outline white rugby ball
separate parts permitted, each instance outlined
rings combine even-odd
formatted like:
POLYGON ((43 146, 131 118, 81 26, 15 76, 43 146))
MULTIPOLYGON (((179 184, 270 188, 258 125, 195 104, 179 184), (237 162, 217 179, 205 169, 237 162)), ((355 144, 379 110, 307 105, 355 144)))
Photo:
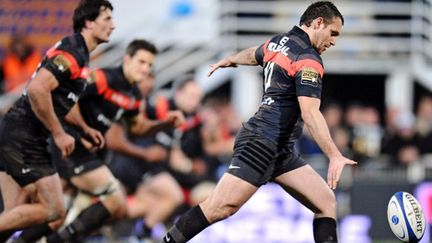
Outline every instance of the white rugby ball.
POLYGON ((425 231, 425 217, 422 210, 421 206, 418 202, 414 196, 409 193, 405 192, 396 192, 391 198, 388 204, 387 211, 388 222, 392 231, 399 240, 410 243, 419 242, 423 236, 425 231))

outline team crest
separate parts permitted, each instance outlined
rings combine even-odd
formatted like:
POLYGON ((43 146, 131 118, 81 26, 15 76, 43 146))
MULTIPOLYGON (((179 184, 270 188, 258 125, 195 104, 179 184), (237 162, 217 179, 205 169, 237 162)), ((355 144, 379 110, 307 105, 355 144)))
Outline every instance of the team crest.
POLYGON ((304 68, 303 70, 302 68, 301 79, 301 84, 309 85, 312 86, 316 87, 318 86, 319 78, 319 74, 315 69, 311 68, 304 68))
POLYGON ((95 71, 91 71, 88 77, 87 78, 87 83, 90 84, 95 83, 97 79, 97 76, 95 71))
POLYGON ((71 67, 72 63, 66 58, 66 56, 60 54, 56 56, 53 61, 54 65, 56 65, 59 71, 63 72, 67 70, 71 67))

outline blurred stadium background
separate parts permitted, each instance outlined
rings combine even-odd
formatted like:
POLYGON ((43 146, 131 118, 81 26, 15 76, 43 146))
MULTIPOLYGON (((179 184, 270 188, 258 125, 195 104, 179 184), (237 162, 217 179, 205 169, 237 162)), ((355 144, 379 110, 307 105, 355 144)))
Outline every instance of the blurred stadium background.
MULTIPOLYGON (((428 222, 432 221, 432 138, 432 40, 432 0, 345 0, 335 2, 345 18, 345 26, 336 46, 323 55, 326 71, 323 94, 323 110, 334 105, 339 113, 330 113, 325 119, 340 116, 341 121, 337 121, 333 135, 341 135, 339 147, 357 159, 360 164, 355 168, 345 170, 339 188, 336 192, 339 204, 340 228, 340 238, 342 243, 396 242, 387 224, 386 209, 388 200, 395 191, 411 191, 422 204, 428 222), (408 128, 421 140, 392 140, 400 132, 403 139, 408 128), (407 144, 415 148, 405 153, 400 147, 407 144)), ((144 38, 154 42, 160 51, 154 69, 155 91, 168 93, 171 84, 180 74, 193 74, 207 94, 229 99, 237 114, 244 120, 254 112, 259 104, 261 93, 261 74, 259 68, 247 67, 221 71, 211 78, 207 78, 208 65, 219 58, 244 48, 262 43, 273 34, 287 31, 298 22, 300 14, 312 1, 296 0, 162 0, 155 1, 136 0, 111 0, 114 6, 114 18, 116 29, 109 44, 104 44, 92 54, 91 67, 102 67, 119 64, 126 45, 134 38, 144 38)), ((266 185, 238 214, 226 221, 214 225, 198 236, 191 242, 313 242, 311 227, 312 214, 273 185, 266 185)), ((0 61, 4 60, 12 38, 16 34, 25 35, 29 43, 41 53, 63 36, 71 33, 71 13, 78 0, 0 0, 0 61)), ((299 144, 299 148, 315 168, 325 176, 327 161, 306 135, 299 144)), ((3 89, 4 93, 0 98, 0 106, 3 112, 20 92, 7 92, 3 89)), ((422 242, 430 242, 430 225, 422 242)))

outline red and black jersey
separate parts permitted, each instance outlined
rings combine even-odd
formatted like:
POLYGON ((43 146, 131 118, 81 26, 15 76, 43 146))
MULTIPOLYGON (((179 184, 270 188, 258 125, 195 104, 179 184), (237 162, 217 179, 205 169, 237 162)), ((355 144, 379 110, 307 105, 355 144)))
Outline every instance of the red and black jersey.
POLYGON ((142 100, 140 92, 136 85, 130 83, 125 77, 121 66, 116 68, 110 68, 98 69, 91 72, 89 83, 90 83, 84 92, 78 103, 82 114, 87 124, 92 127, 104 133, 108 130, 112 123, 117 121, 125 117, 131 117, 135 116, 139 113, 142 102, 142 100))
POLYGON ((257 61, 264 69, 263 95, 261 105, 256 113, 245 125, 246 128, 257 132, 277 143, 281 142, 284 143, 293 144, 301 134, 303 126, 303 122, 300 114, 301 113, 297 98, 299 96, 307 96, 321 99, 322 79, 324 70, 321 58, 317 51, 312 47, 307 33, 298 27, 294 27, 292 30, 285 34, 275 36, 260 46, 256 51, 255 56, 257 61))
MULTIPOLYGON (((183 112, 184 117, 185 115, 185 122, 179 127, 175 129, 169 129, 159 132, 156 136, 156 140, 157 142, 166 146, 170 146, 170 143, 165 139, 169 138, 169 141, 174 137, 174 130, 177 130, 181 136, 181 147, 183 151, 188 157, 195 158, 201 156, 204 152, 202 145, 200 131, 202 123, 201 117, 198 113, 186 114, 183 112), (165 134, 161 136, 160 134, 165 134)), ((157 96, 154 102, 147 102, 146 110, 145 111, 146 115, 149 119, 158 120, 166 120, 169 111, 178 110, 178 108, 175 103, 173 99, 169 99, 163 96, 157 96)))
MULTIPOLYGON (((162 121, 167 119, 169 111, 178 110, 173 99, 169 99, 164 96, 157 96, 155 102, 148 101, 146 108, 145 113, 147 117, 153 120, 158 120, 162 121)), ((190 114, 185 114, 185 121, 180 127, 176 128, 183 133, 195 128, 201 126, 201 119, 200 115, 196 113, 190 114)))
MULTIPOLYGON (((51 91, 52 100, 55 113, 61 119, 67 114, 73 105, 77 102, 79 97, 85 89, 87 79, 89 75, 89 71, 88 67, 89 61, 89 52, 82 35, 78 33, 64 38, 47 51, 36 72, 43 68, 51 72, 59 83, 58 87, 51 91)), ((11 115, 17 115, 27 117, 30 122, 39 127, 47 134, 48 130, 43 125, 37 118, 32 110, 26 91, 25 90, 22 96, 10 111, 11 115)))

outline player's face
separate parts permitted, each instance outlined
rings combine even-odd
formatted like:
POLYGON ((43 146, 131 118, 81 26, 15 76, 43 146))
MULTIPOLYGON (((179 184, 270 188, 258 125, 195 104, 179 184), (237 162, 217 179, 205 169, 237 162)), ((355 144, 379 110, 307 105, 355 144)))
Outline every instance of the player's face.
POLYGON ((141 49, 136 52, 134 56, 126 55, 124 60, 125 70, 125 74, 129 81, 133 83, 139 82, 147 78, 151 72, 155 58, 154 54, 146 50, 141 49))
POLYGON ((320 25, 319 24, 317 29, 316 36, 315 49, 317 50, 319 54, 321 54, 329 48, 335 45, 337 37, 339 36, 342 28, 342 22, 340 18, 334 18, 332 22, 325 24, 323 21, 320 25))
POLYGON ((195 112, 198 108, 200 104, 201 100, 203 96, 203 92, 199 85, 195 82, 188 82, 181 90, 176 92, 176 103, 179 108, 183 111, 187 113, 191 113, 195 112))
POLYGON ((111 34, 115 27, 112 18, 112 12, 110 9, 106 8, 102 9, 99 15, 92 23, 92 27, 93 37, 98 41, 96 42, 101 43, 108 42, 111 34))

